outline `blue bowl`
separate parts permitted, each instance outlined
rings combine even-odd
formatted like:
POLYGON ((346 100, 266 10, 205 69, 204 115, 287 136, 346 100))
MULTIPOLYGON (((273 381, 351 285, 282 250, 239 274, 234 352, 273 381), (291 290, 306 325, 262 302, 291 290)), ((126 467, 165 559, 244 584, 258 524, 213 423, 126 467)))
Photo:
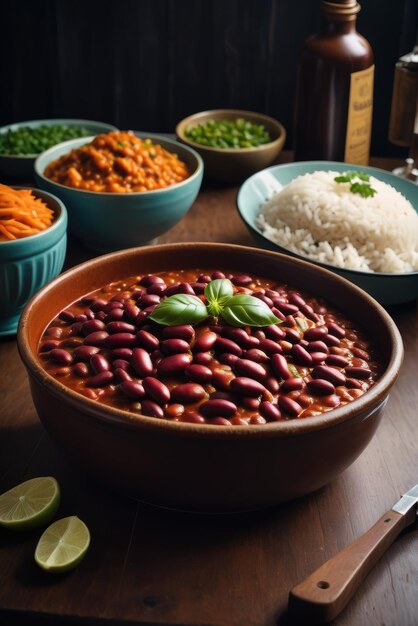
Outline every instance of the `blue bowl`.
POLYGON ((63 203, 55 196, 36 189, 32 189, 35 196, 42 199, 55 213, 55 220, 49 228, 35 235, 20 239, 0 242, 0 292, 1 296, 0 313, 0 337, 16 333, 21 312, 28 301, 33 295, 60 273, 65 259, 67 239, 67 212, 63 203))
MULTIPOLYGON (((117 130, 116 127, 102 122, 80 119, 68 119, 59 118, 55 119, 45 119, 26 121, 15 123, 0 127, 0 134, 4 134, 9 130, 17 130, 23 127, 37 128, 41 126, 46 126, 61 125, 82 127, 90 133, 95 135, 108 132, 112 130, 117 130)), ((16 179, 23 179, 30 180, 33 176, 33 170, 34 164, 37 154, 27 155, 10 155, 0 154, 0 173, 6 176, 16 179)))
POLYGON ((255 174, 246 180, 240 188, 237 197, 237 207, 239 215, 255 239, 262 247, 287 254, 312 263, 333 271, 361 287, 382 304, 386 306, 399 304, 415 300, 418 296, 418 272, 411 272, 400 274, 367 272, 340 268, 330 264, 314 261, 305 256, 300 255, 268 239, 262 232, 257 224, 257 218, 262 204, 298 176, 320 170, 332 170, 342 172, 349 170, 360 170, 390 185, 405 196, 417 211, 418 205, 418 186, 387 171, 372 167, 354 165, 340 162, 319 161, 286 164, 270 167, 255 174))
POLYGON ((160 189, 142 192, 126 193, 95 192, 72 188, 55 182, 45 177, 43 173, 48 164, 70 151, 90 142, 94 137, 70 140, 53 147, 41 154, 35 162, 35 177, 39 187, 58 196, 66 204, 69 215, 69 231, 90 248, 103 252, 149 244, 176 224, 187 212, 196 198, 201 185, 203 173, 203 162, 200 156, 192 149, 167 138, 148 133, 136 133, 139 137, 151 139, 170 152, 175 154, 190 167, 191 176, 182 182, 160 189))

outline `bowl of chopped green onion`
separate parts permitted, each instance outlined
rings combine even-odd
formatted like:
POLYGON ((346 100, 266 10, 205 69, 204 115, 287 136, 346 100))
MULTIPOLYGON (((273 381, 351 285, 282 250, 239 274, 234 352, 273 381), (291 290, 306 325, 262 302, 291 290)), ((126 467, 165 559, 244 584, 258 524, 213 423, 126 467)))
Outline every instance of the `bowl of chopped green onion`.
POLYGON ((176 127, 176 133, 178 140, 188 145, 201 154, 205 164, 205 176, 209 179, 225 183, 238 183, 254 173, 272 164, 282 150, 286 137, 286 131, 282 124, 273 118, 263 114, 244 110, 226 109, 219 109, 201 112, 187 117, 179 122, 176 127))
POLYGON ((0 128, 0 174, 13 179, 32 179, 34 162, 38 155, 53 146, 67 140, 87 136, 95 135, 108 132, 117 128, 102 122, 80 119, 65 119, 57 118, 26 121, 11 124, 0 128))

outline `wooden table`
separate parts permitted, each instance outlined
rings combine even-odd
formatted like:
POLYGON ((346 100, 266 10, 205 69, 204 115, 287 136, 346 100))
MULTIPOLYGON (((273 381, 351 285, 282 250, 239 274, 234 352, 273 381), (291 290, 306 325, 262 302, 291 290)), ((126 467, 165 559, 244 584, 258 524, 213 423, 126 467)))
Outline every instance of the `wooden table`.
MULTIPOLYGON (((405 342, 405 360, 400 377, 393 390, 378 432, 362 456, 330 485, 309 496, 267 511, 243 515, 210 517, 161 511, 111 493, 84 476, 60 454, 41 427, 33 407, 24 368, 19 358, 14 336, 0 342, 0 492, 32 476, 55 475, 62 487, 61 516, 76 514, 88 524, 92 534, 92 545, 83 563, 69 575, 45 575, 32 561, 39 532, 19 533, 0 532, 0 615, 3 624, 118 624, 212 626, 268 626, 293 624, 286 612, 289 590, 330 557, 368 529, 403 493, 418 482, 418 390, 415 367, 418 347, 417 302, 391 310, 405 342)), ((402 535, 379 562, 345 611, 333 622, 341 626, 416 626, 418 622, 418 536, 413 528, 402 535)), ((212 188, 204 188, 187 216, 159 242, 202 240, 255 245, 235 210, 236 187, 212 188)), ((87 258, 92 253, 70 240, 67 265, 87 258)), ((390 163, 375 160, 375 164, 392 167, 390 163)))

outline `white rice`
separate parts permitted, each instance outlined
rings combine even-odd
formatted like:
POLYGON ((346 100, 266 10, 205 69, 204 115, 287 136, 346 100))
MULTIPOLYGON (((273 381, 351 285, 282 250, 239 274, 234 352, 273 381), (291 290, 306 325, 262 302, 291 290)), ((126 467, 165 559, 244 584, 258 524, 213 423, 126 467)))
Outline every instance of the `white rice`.
POLYGON ((333 179, 342 172, 317 171, 299 176, 280 191, 274 194, 260 209, 257 224, 263 234, 272 241, 310 259, 344 268, 372 272, 402 273, 418 270, 418 215, 408 200, 391 186, 371 176, 369 183, 377 192, 374 196, 365 198, 349 191, 350 183, 338 183, 333 179))

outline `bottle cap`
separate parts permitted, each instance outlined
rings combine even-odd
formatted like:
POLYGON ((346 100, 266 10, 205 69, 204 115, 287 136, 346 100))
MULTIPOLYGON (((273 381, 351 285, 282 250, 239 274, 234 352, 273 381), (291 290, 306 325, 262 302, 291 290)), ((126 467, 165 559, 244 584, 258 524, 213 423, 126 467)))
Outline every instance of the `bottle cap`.
POLYGON ((360 4, 355 0, 322 0, 321 5, 322 13, 326 16, 331 17, 335 19, 354 19, 357 14, 361 9, 360 4))

